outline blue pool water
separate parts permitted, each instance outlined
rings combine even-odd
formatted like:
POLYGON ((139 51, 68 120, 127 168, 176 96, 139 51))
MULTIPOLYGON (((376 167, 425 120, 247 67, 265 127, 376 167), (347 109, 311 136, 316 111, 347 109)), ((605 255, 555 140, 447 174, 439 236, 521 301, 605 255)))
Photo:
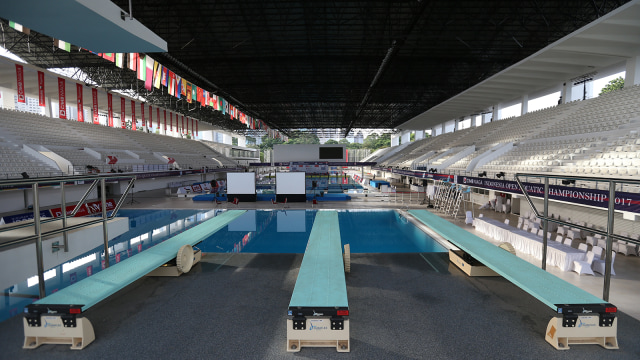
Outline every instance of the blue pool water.
MULTIPOLYGON (((250 210, 198 245, 203 252, 290 253, 304 253, 317 211, 313 210, 250 210)), ((446 249, 393 210, 338 210, 342 243, 350 243, 351 253, 371 253, 446 252, 446 249)), ((129 231, 109 241, 109 263, 114 265, 219 214, 222 210, 121 210, 117 216, 129 218, 129 231)), ((94 249, 80 254, 73 254, 73 259, 45 271, 45 286, 47 295, 101 271, 104 267, 104 249, 99 238, 94 249)), ((0 322, 21 313, 23 308, 38 299, 38 281, 35 273, 11 280, 9 287, 3 288, 3 300, 0 304, 0 322)), ((0 266, 0 271, 10 272, 12 263, 4 262, 0 266)), ((30 258, 17 260, 35 263, 35 254, 30 258)))

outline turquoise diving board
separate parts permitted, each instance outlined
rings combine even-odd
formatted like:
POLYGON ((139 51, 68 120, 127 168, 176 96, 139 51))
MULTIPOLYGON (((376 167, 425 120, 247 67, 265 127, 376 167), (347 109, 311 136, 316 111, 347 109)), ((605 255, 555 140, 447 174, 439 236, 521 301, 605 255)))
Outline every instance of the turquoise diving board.
POLYGON ((338 216, 337 211, 319 211, 316 215, 291 299, 289 309, 302 308, 328 308, 332 307, 339 308, 347 308, 348 304, 338 216))
POLYGON ((447 240, 451 242, 464 251, 481 262, 488 267, 556 311, 558 310, 556 304, 603 304, 605 301, 559 278, 524 260, 517 257, 449 222, 425 210, 409 210, 410 214, 447 240))
POLYGON ((176 257, 178 250, 184 245, 195 245, 216 232, 245 212, 247 210, 229 210, 173 237, 143 252, 125 260, 44 298, 39 300, 35 304, 59 305, 74 304, 82 304, 82 312, 87 309, 176 257))

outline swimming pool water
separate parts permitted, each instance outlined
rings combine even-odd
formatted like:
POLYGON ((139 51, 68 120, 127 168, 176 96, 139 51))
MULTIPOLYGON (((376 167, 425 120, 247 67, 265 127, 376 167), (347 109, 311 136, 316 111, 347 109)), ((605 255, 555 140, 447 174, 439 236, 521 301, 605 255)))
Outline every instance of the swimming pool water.
MULTIPOLYGON (((304 253, 317 211, 313 210, 249 210, 197 246, 204 252, 290 253, 304 253)), ((342 244, 350 243, 351 253, 370 253, 447 252, 445 248, 409 222, 397 212, 392 210, 338 210, 342 244)), ((129 230, 109 242, 109 263, 114 265, 217 215, 225 210, 120 210, 118 217, 129 217, 129 230)), ((104 269, 104 251, 101 243, 92 250, 75 256, 72 260, 45 271, 45 286, 48 295, 92 275, 104 269)), ((38 298, 38 285, 36 273, 28 279, 15 279, 14 285, 3 289, 3 300, 0 304, 0 322, 21 313, 23 308, 38 298)), ((11 264, 0 264, 0 271, 10 271, 11 264)), ((35 253, 32 258, 15 260, 35 262, 35 253)))
MULTIPOLYGON (((317 210, 248 210, 246 213, 201 243, 198 247, 204 252, 286 253, 304 253, 317 210)), ((349 243, 352 253, 399 253, 422 252, 447 252, 445 248, 412 224, 394 210, 338 210, 342 245, 349 243)))

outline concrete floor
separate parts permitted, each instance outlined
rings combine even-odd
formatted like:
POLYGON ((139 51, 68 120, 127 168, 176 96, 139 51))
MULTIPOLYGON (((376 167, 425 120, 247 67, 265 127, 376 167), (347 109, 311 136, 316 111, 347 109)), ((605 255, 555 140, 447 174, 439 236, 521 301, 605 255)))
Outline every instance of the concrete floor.
MULTIPOLYGON (((346 279, 351 315, 351 352, 346 354, 327 348, 303 348, 299 354, 285 352, 286 328, 286 312, 302 257, 298 254, 206 254, 190 273, 177 278, 143 278, 92 308, 84 314, 93 322, 97 340, 83 351, 72 351, 61 345, 46 345, 34 350, 22 350, 22 318, 15 317, 0 324, 0 359, 56 359, 79 358, 122 359, 183 358, 262 359, 300 358, 433 359, 636 359, 640 357, 640 322, 634 301, 638 284, 638 258, 617 256, 615 266, 617 274, 612 280, 610 301, 619 307, 619 350, 606 350, 596 345, 573 345, 569 351, 557 351, 544 341, 545 326, 554 314, 549 308, 501 277, 469 278, 449 262, 445 255, 428 254, 428 262, 419 254, 356 254, 352 256, 352 270, 346 279)), ((212 208, 214 204, 164 196, 164 190, 135 193, 136 204, 127 204, 126 208, 212 208)), ((319 208, 425 208, 416 202, 393 201, 395 197, 371 196, 346 202, 319 203, 319 208)), ((602 296, 602 277, 583 276, 549 267, 550 272, 598 296, 602 296)), ((280 208, 269 203, 240 203, 239 209, 280 208)), ((478 236, 485 238, 460 220, 448 219, 478 236)), ((311 208, 311 203, 290 203, 290 209, 311 208)), ((485 216, 503 219, 506 215, 484 210, 485 216)))

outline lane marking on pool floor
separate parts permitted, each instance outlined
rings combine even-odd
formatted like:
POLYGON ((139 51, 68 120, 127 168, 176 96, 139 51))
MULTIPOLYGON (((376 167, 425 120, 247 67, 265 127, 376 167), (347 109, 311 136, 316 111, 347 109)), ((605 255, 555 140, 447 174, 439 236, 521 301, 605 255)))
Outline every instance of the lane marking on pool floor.
POLYGON ((230 253, 232 254, 227 258, 220 264, 216 267, 217 268, 213 271, 216 272, 230 260, 235 254, 234 253, 230 253))
POLYGON ((418 254, 433 268, 436 272, 440 273, 440 272, 426 257, 421 253, 418 254))

